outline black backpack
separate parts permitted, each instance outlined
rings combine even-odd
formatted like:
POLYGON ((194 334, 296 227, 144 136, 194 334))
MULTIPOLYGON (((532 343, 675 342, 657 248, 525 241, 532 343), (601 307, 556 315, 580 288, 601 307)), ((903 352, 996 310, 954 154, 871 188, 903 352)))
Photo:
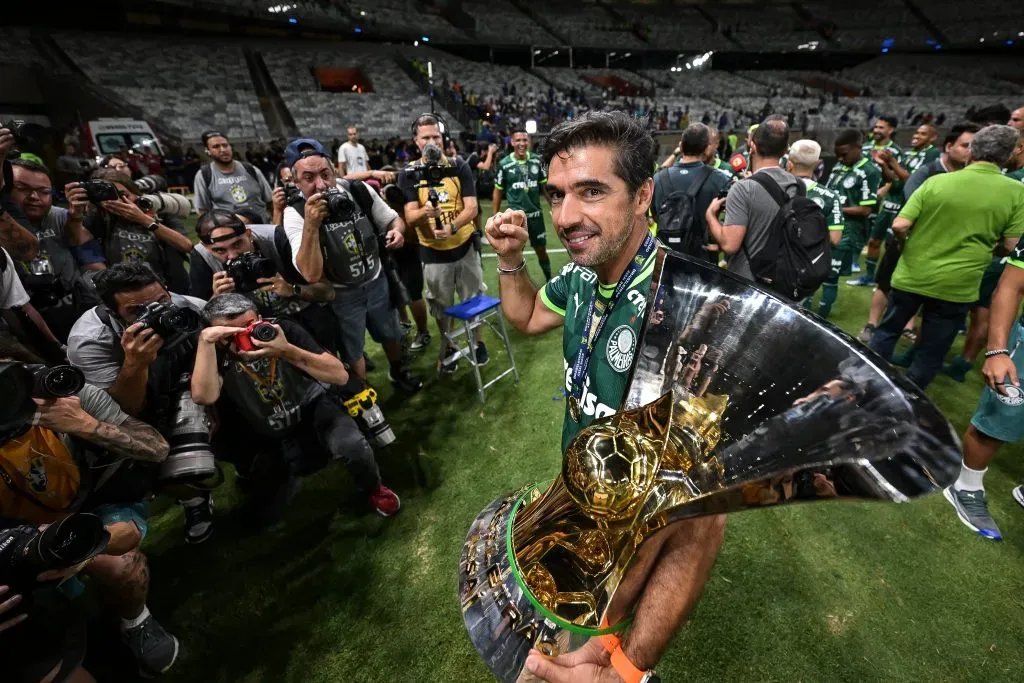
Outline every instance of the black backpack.
POLYGON ((798 179, 796 196, 790 197, 775 180, 763 173, 756 173, 749 178, 764 188, 780 207, 769 228, 767 242, 755 257, 751 257, 744 243, 743 250, 748 259, 754 280, 790 300, 798 301, 812 294, 828 277, 831 267, 831 246, 825 217, 818 205, 807 197, 804 183, 798 179))
MULTIPOLYGON (((694 178, 688 189, 684 191, 678 190, 671 192, 657 208, 658 236, 671 250, 694 257, 706 260, 710 258, 708 250, 705 248, 708 242, 706 225, 701 229, 701 223, 697 214, 695 198, 705 183, 715 170, 706 165, 697 171, 698 178, 694 178)), ((665 181, 671 183, 672 178, 669 174, 665 181)), ((670 169, 667 173, 671 174, 674 169, 670 169)))

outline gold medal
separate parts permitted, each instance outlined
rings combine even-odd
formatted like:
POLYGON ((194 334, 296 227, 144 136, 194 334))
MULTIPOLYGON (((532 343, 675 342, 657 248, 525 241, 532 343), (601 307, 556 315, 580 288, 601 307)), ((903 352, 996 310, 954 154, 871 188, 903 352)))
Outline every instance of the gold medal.
POLYGON ((580 422, 581 418, 581 411, 579 399, 574 396, 570 396, 568 402, 569 414, 571 419, 575 422, 580 422))

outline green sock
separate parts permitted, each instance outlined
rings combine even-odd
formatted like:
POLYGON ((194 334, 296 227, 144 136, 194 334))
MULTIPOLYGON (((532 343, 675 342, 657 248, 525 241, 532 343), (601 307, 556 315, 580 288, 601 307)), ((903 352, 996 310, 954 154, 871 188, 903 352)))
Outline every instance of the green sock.
POLYGON ((864 278, 873 282, 878 262, 878 258, 865 257, 865 267, 864 278))
POLYGON ((545 259, 543 260, 539 260, 539 264, 542 271, 544 275, 546 280, 550 280, 552 276, 551 273, 550 259, 545 259))
POLYGON ((819 314, 823 317, 828 317, 832 307, 838 296, 838 285, 826 282, 822 286, 822 291, 819 309, 819 314))

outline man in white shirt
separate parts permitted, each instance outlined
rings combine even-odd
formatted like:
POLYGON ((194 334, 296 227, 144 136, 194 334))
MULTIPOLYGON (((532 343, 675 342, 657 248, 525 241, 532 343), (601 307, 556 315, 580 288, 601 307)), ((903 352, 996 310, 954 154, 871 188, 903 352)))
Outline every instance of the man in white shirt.
POLYGON ((348 141, 339 146, 338 151, 337 169, 340 176, 344 177, 351 173, 369 172, 368 155, 366 149, 359 141, 357 127, 348 127, 347 132, 348 141))

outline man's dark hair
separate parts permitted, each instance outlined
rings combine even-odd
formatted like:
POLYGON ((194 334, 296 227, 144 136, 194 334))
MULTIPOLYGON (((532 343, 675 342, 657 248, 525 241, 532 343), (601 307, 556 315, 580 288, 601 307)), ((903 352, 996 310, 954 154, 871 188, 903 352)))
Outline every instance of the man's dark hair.
POLYGON ((856 129, 847 129, 842 131, 836 136, 834 144, 837 147, 842 146, 855 145, 859 147, 863 141, 862 133, 856 129))
POLYGON ((99 168, 92 172, 91 178, 98 179, 120 184, 136 195, 140 195, 141 193, 128 172, 111 168, 99 168))
POLYGON ((439 120, 434 116, 430 114, 423 114, 414 121, 412 128, 414 136, 418 135, 418 129, 423 126, 436 126, 440 127, 439 120))
POLYGON ((12 167, 18 167, 30 172, 46 174, 52 181, 52 177, 47 167, 35 161, 26 159, 16 158, 10 160, 12 167))
POLYGON ((888 115, 877 116, 877 120, 884 122, 894 129, 898 127, 898 118, 894 116, 888 115))
POLYGON ((138 291, 154 283, 164 284, 148 263, 128 262, 123 263, 116 264, 98 273, 94 279, 95 286, 103 302, 111 312, 116 312, 117 306, 115 295, 119 293, 138 291))
POLYGON ((510 132, 510 137, 516 134, 520 133, 529 135, 528 131, 522 126, 518 126, 513 128, 510 132))
POLYGON ((684 131, 681 137, 681 151, 683 156, 702 156, 710 143, 711 134, 708 126, 701 123, 690 123, 684 131))
POLYGON ((962 134, 967 133, 977 134, 982 128, 977 123, 970 121, 964 121, 954 125, 944 139, 943 144, 943 150, 946 145, 953 144, 957 141, 962 134))
POLYGON ((545 165, 549 165, 553 157, 580 147, 591 145, 611 146, 616 148, 614 171, 626 184, 633 195, 645 181, 651 177, 655 162, 655 143, 644 122, 622 112, 589 111, 575 119, 563 122, 552 130, 544 144, 543 159, 545 165))
POLYGON ((789 136, 789 129, 785 120, 780 117, 768 117, 753 131, 752 140, 757 149, 757 155, 763 158, 779 158, 785 154, 788 148, 789 136))

